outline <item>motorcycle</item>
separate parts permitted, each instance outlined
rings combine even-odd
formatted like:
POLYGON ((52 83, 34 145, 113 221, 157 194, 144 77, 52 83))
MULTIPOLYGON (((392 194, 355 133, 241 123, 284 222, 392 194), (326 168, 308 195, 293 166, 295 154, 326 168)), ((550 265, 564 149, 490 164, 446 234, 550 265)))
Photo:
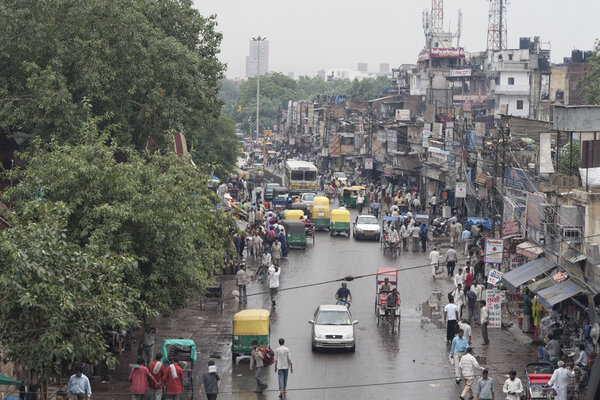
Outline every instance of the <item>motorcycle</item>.
POLYGON ((447 220, 440 218, 435 218, 432 223, 431 225, 431 229, 433 237, 439 237, 443 235, 449 236, 450 234, 450 227, 447 220))
POLYGON ((336 305, 345 305, 349 310, 351 303, 346 299, 348 298, 340 298, 336 300, 336 305))

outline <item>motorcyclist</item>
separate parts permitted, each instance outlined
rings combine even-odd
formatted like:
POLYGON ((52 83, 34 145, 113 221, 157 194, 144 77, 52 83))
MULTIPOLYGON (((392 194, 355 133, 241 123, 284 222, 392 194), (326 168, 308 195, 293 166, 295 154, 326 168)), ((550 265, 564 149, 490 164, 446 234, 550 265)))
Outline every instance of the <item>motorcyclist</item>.
POLYGON ((336 300, 337 300, 336 304, 339 305, 345 305, 349 308, 351 301, 352 303, 352 298, 351 291, 347 288, 347 284, 346 282, 342 282, 340 287, 337 291, 335 295, 336 300))

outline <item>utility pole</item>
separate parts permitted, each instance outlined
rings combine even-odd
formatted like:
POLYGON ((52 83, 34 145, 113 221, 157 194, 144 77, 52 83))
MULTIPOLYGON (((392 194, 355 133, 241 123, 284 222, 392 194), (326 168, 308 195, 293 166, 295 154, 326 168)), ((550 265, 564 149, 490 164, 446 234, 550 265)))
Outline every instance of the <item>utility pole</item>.
POLYGON ((256 106, 256 138, 258 141, 259 133, 259 127, 260 125, 259 121, 260 105, 260 46, 261 42, 266 40, 266 37, 260 37, 260 36, 251 39, 257 43, 257 83, 256 106))

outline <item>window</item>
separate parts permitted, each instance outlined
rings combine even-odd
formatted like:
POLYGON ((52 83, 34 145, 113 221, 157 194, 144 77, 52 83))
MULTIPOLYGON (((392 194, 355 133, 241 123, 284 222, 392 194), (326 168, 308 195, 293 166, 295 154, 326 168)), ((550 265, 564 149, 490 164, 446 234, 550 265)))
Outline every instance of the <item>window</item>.
POLYGON ((304 174, 304 180, 307 181, 315 181, 317 178, 316 171, 305 171, 304 174))
POLYGON ((508 80, 508 85, 514 85, 514 77, 509 77, 508 80))
POLYGON ((509 56, 508 54, 509 60, 513 60, 513 54, 509 54, 509 56))
POLYGON ((303 171, 299 171, 297 170, 291 172, 291 180, 298 181, 298 180, 301 181, 303 180, 304 175, 303 171))
POLYGON ((523 100, 517 100, 516 107, 518 110, 522 110, 523 108, 523 100))

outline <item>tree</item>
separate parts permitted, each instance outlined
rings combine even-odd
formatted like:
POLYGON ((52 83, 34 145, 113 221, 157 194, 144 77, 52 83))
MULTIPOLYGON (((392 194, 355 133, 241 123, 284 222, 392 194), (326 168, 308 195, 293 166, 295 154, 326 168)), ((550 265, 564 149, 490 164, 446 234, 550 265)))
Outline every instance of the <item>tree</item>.
POLYGON ((600 104, 600 41, 596 41, 594 52, 593 56, 587 61, 587 70, 581 82, 581 88, 588 101, 592 104, 600 104))
POLYGON ((221 114, 220 118, 208 126, 201 129, 201 134, 198 138, 192 151, 194 161, 198 164, 205 166, 206 170, 211 170, 221 179, 227 178, 236 163, 240 147, 235 131, 235 122, 225 114, 221 114))
POLYGON ((572 142, 572 153, 571 151, 571 143, 568 143, 562 147, 559 151, 558 167, 556 172, 566 175, 572 175, 576 176, 580 179, 579 167, 580 169, 580 142, 576 141, 572 142))
POLYGON ((132 145, 142 150, 150 144, 163 148, 169 145, 173 131, 182 131, 193 145, 201 127, 218 118, 222 104, 217 95, 225 66, 217 59, 221 36, 216 30, 215 16, 204 18, 194 9, 192 0, 147 1, 142 0, 5 0, 0 3, 0 18, 3 22, 0 28, 0 102, 0 134, 14 134, 20 132, 42 137, 46 142, 55 137, 62 142, 73 140, 72 134, 79 131, 86 122, 90 111, 93 116, 103 116, 105 125, 118 125, 121 129, 114 131, 115 139, 122 145, 132 145))
POLYGON ((0 231, 0 257, 3 261, 0 276, 0 292, 2 296, 0 303, 0 342, 2 346, 4 359, 16 362, 37 373, 42 382, 52 374, 59 372, 61 361, 90 361, 94 363, 106 362, 110 366, 115 366, 118 360, 108 351, 103 333, 106 327, 128 328, 137 324, 139 312, 143 308, 139 300, 139 290, 125 284, 126 276, 135 270, 136 264, 131 257, 107 254, 100 255, 86 250, 68 240, 68 221, 71 216, 69 209, 62 203, 34 201, 22 207, 12 220, 14 224, 11 228, 0 231))
POLYGON ((110 254, 130 256, 138 263, 138 268, 128 273, 124 283, 140 291, 142 300, 146 308, 168 314, 175 308, 185 305, 197 289, 204 286, 212 273, 219 271, 232 250, 228 230, 234 226, 232 219, 217 209, 218 197, 207 189, 207 178, 194 169, 187 159, 171 153, 139 153, 130 149, 120 150, 109 138, 107 134, 97 134, 95 123, 90 123, 87 131, 80 135, 80 145, 37 142, 29 153, 20 155, 28 168, 11 172, 9 176, 19 184, 5 193, 3 199, 17 213, 39 200, 64 203, 70 212, 67 218, 67 240, 94 254, 110 254))

